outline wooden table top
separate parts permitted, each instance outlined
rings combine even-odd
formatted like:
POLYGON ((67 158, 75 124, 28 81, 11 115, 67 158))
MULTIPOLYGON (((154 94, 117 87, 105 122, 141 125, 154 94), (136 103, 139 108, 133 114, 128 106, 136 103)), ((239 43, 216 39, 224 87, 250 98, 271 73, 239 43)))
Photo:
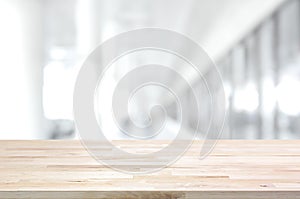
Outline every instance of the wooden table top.
MULTIPOLYGON (((79 141, 66 141, 0 141, 0 198, 125 198, 256 198, 300 198, 300 141, 290 140, 273 141, 225 140, 219 141, 213 151, 207 158, 200 160, 198 156, 201 145, 200 141, 195 142, 187 153, 171 166, 151 174, 131 175, 115 171, 102 165, 91 157, 79 141)), ((154 141, 143 143, 136 141, 145 148, 157 147, 162 142, 154 141)))

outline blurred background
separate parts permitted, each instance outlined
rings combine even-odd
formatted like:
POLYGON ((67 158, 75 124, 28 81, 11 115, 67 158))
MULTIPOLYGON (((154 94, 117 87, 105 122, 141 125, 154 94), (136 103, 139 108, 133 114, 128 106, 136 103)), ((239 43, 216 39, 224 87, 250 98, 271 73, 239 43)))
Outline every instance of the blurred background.
MULTIPOLYGON (((249 1, 233 0, 189 0, 185 1, 163 0, 141 0, 137 1, 107 0, 0 0, 0 139, 70 139, 77 138, 72 115, 72 101, 74 84, 79 68, 90 52, 102 42, 122 32, 145 27, 155 27, 173 30, 186 35, 195 41, 206 50, 209 56, 215 61, 222 76, 227 100, 227 118, 222 138, 235 139, 300 139, 300 0, 253 0, 249 1)), ((206 75, 209 80, 209 70, 206 75)))

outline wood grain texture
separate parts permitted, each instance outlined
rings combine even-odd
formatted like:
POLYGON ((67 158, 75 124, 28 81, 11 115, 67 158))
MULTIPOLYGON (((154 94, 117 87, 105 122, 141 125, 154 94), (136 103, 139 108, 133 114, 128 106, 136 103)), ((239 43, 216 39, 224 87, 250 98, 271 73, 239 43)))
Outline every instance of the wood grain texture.
MULTIPOLYGON (((257 141, 226 140, 219 141, 212 153, 206 159, 200 160, 198 155, 200 151, 201 142, 197 141, 192 146, 175 164, 156 173, 137 175, 132 175, 118 172, 104 166, 92 158, 84 148, 79 141, 0 141, 0 198, 198 198, 300 198, 300 141, 257 141)), ((154 150, 162 145, 164 141, 120 141, 116 143, 126 148, 138 147, 144 149, 154 150)))

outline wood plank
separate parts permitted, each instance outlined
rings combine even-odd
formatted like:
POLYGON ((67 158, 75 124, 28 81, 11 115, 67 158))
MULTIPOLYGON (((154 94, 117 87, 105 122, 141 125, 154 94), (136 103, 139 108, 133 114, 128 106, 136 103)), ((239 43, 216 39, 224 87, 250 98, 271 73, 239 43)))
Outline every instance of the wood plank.
MULTIPOLYGON (((300 198, 300 141, 294 140, 247 141, 243 140, 225 140, 219 141, 215 148, 209 156, 201 161, 198 157, 202 142, 197 140, 186 153, 174 164, 155 173, 135 175, 127 174, 115 171, 102 165, 90 156, 79 141, 72 140, 56 141, 45 140, 35 141, 0 141, 0 198, 300 198)), ((148 151, 156 150, 168 142, 162 141, 115 141, 114 143, 126 149, 142 149, 148 151)))

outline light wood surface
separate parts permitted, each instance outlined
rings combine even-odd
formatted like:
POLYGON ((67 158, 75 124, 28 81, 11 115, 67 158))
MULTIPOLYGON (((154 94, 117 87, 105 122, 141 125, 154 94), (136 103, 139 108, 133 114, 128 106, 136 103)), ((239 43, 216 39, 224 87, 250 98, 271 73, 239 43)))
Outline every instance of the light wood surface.
MULTIPOLYGON (((300 141, 253 141, 230 140, 226 141, 219 141, 212 153, 206 159, 200 160, 198 156, 202 142, 195 142, 187 153, 173 165, 158 172, 149 174, 135 175, 124 174, 103 166, 89 155, 79 141, 0 141, 0 198, 198 198, 300 198, 300 141)), ((158 147, 163 141, 134 142, 124 141, 119 143, 125 147, 136 146, 152 149, 158 147)))

